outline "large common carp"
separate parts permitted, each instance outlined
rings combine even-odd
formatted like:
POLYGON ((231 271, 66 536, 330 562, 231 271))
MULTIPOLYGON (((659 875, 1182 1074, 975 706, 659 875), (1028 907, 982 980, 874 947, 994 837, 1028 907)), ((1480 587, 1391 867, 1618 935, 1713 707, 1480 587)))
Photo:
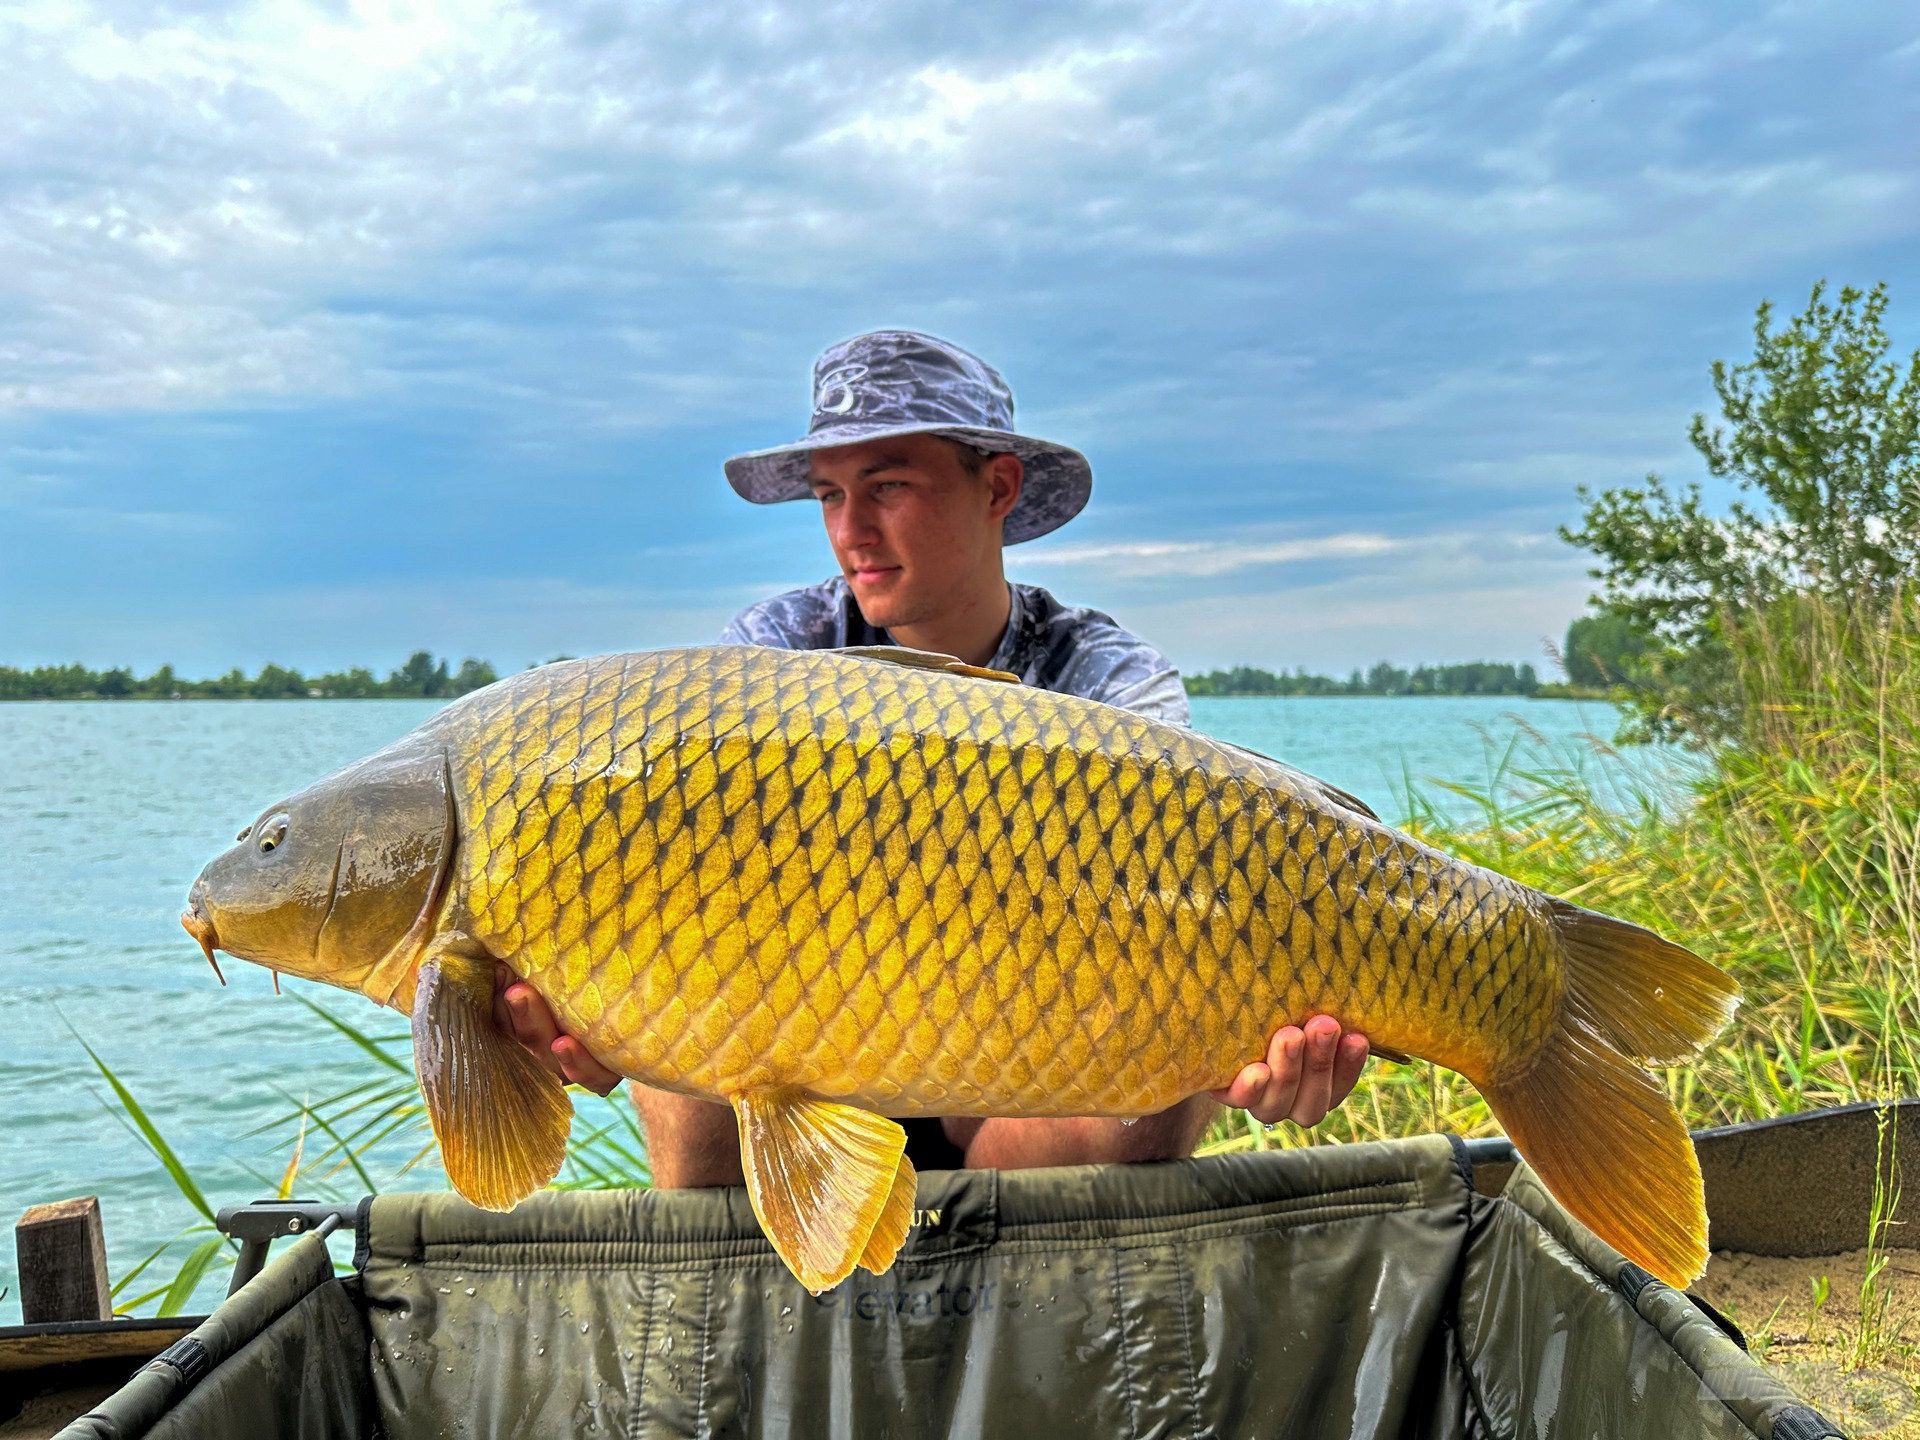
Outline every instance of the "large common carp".
POLYGON ((411 1015, 416 1071, 451 1183, 477 1205, 508 1209, 558 1172, 572 1112, 560 1082, 492 1024, 496 959, 540 991, 561 1025, 612 1068, 645 1083, 733 1105, 752 1204, 774 1247, 810 1289, 890 1265, 911 1220, 915 1181, 894 1116, 1142 1116, 1230 1082, 1279 1026, 1325 1012, 1386 1046, 1429 1058, 1468 1077, 1556 1197, 1620 1252, 1677 1286, 1697 1278, 1707 1258, 1701 1184, 1689 1137, 1661 1087, 1635 1060, 1683 1061, 1726 1023, 1738 993, 1723 973, 1649 931, 1586 911, 1429 848, 1382 824, 1358 801, 1278 762, 1174 726, 910 650, 787 651, 721 647, 604 656, 534 669, 467 696, 387 748, 264 810, 194 884, 184 922, 205 947, 361 992, 411 1015))

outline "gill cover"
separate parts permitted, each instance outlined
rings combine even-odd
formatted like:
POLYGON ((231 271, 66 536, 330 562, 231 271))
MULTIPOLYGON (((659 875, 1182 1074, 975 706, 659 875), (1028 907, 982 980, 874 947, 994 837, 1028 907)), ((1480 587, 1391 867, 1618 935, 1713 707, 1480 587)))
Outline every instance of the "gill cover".
POLYGON ((409 751, 382 752, 337 777, 352 780, 337 811, 343 824, 332 902, 318 936, 314 959, 323 979, 365 970, 356 986, 382 1004, 391 1001, 431 929, 451 862, 457 830, 446 757, 420 746, 409 751))
POLYGON ((445 758, 436 746, 404 742, 324 778, 284 802, 268 807, 229 850, 208 865, 192 889, 190 914, 202 916, 227 952, 290 974, 363 991, 382 1003, 393 1000, 434 921, 452 858, 456 828, 445 758))

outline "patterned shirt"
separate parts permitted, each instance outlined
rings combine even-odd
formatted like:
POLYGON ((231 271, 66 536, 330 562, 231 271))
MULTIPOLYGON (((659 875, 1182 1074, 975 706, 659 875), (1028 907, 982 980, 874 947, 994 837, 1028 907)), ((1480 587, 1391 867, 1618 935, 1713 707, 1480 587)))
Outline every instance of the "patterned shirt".
MULTIPOLYGON (((1176 669, 1156 649, 1100 611, 1064 605, 1039 586, 1011 583, 1011 612, 1007 629, 987 667, 1012 673, 1031 686, 1108 703, 1165 722, 1184 725, 1190 720, 1187 696, 1176 669)), ((887 631, 866 623, 843 577, 783 593, 745 609, 726 626, 720 641, 788 649, 815 649, 894 644, 887 631)))

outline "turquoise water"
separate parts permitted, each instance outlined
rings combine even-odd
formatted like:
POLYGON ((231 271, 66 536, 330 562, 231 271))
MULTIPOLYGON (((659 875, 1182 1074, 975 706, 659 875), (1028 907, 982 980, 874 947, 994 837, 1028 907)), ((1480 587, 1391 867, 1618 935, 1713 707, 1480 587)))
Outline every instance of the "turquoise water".
MULTIPOLYGON (((80 1042, 90 1043, 134 1093, 217 1206, 271 1194, 285 1163, 292 1130, 271 1125, 304 1096, 320 1099, 369 1077, 365 1055, 290 998, 274 996, 266 972, 233 960, 223 990, 177 921, 189 881, 269 799, 388 742, 432 714, 437 702, 0 704, 0 1185, 0 1215, 9 1225, 27 1205, 82 1194, 101 1196, 112 1268, 117 1275, 196 1219, 141 1141, 122 1123, 80 1042)), ((1402 774, 1473 782, 1486 776, 1487 753, 1523 725, 1553 743, 1613 732, 1610 707, 1503 699, 1197 699, 1196 727, 1287 760, 1393 812, 1402 774)), ((359 1025, 390 1034, 405 1022, 345 993, 287 982, 359 1025)), ((0 1246, 0 1324, 19 1321, 11 1245, 0 1246)), ((376 1158, 375 1178, 385 1184, 418 1144, 397 1140, 376 1158)), ((351 1174, 332 1184, 302 1184, 302 1196, 343 1199, 360 1192, 351 1174)), ((414 1188, 444 1183, 431 1165, 397 1183, 414 1188)))

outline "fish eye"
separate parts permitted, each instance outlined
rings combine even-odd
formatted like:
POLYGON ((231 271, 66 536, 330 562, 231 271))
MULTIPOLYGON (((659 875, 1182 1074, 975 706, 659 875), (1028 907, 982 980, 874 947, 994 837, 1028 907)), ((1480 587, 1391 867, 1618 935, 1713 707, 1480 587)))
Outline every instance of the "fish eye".
POLYGON ((257 843, 259 851, 263 854, 271 853, 284 841, 290 825, 289 817, 283 813, 275 816, 260 825, 257 843))

